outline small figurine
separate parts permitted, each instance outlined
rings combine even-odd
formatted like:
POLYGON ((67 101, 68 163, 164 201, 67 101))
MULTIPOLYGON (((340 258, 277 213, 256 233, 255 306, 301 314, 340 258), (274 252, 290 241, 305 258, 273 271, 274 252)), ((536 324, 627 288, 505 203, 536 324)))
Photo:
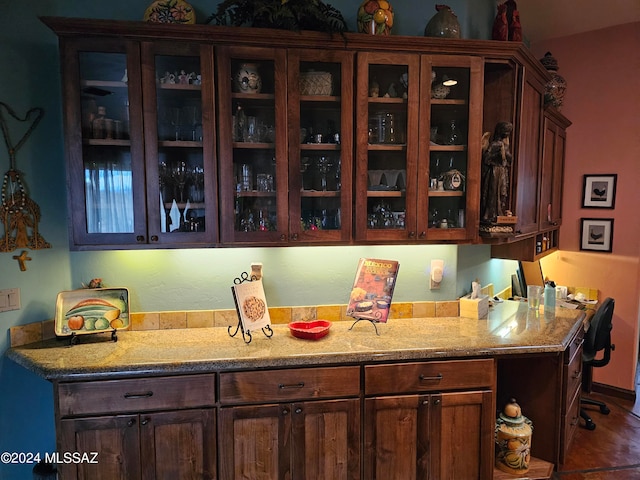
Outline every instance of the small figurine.
POLYGON ((497 15, 494 22, 492 32, 492 39, 495 40, 505 41, 508 40, 509 28, 506 13, 507 7, 505 3, 497 5, 497 15))
POLYGON ((509 171, 512 161, 512 155, 509 148, 509 138, 513 130, 513 125, 509 122, 499 122, 496 126, 492 137, 488 131, 482 136, 482 162, 481 185, 481 222, 490 223, 495 222, 498 216, 508 215, 509 201, 509 171))
POLYGON ((522 29, 520 21, 519 12, 514 9, 512 22, 509 28, 509 38, 511 41, 520 42, 523 40, 522 29))

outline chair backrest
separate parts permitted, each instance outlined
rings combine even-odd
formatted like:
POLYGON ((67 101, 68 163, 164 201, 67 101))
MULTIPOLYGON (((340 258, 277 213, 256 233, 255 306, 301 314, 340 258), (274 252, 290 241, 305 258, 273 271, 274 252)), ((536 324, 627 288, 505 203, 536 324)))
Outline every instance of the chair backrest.
POLYGON ((611 346, 611 341, 612 319, 615 303, 614 299, 610 298, 606 298, 596 312, 591 320, 589 328, 585 336, 583 347, 583 357, 586 362, 590 362, 595 366, 604 366, 609 361, 611 346), (596 353, 605 349, 605 357, 606 361, 592 361, 596 353))

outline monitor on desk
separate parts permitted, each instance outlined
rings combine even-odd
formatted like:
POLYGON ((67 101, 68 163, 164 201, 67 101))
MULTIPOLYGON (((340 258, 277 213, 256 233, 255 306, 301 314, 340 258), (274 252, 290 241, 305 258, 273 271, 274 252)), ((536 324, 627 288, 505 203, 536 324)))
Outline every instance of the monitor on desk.
POLYGON ((520 289, 525 297, 526 293, 528 285, 538 285, 544 287, 544 278, 539 260, 534 262, 519 261, 519 266, 518 277, 520 281, 520 289))

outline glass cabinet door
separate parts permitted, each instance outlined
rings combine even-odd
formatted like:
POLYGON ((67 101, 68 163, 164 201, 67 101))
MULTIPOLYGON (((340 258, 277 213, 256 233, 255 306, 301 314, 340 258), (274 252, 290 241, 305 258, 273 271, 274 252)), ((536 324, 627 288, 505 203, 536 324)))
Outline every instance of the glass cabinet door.
POLYGON ((143 70, 143 84, 145 92, 154 94, 145 96, 145 128, 147 167, 147 191, 148 229, 151 242, 166 243, 207 243, 217 241, 217 212, 215 200, 216 169, 214 139, 215 133, 213 94, 213 50, 211 46, 179 43, 169 44, 155 42, 142 44, 143 63, 151 67, 143 70))
POLYGON ((416 230, 416 194, 418 142, 419 56, 415 55, 376 53, 358 53, 358 59, 356 120, 357 124, 356 147, 356 211, 355 236, 357 240, 391 240, 404 241, 418 238, 426 233, 418 234, 416 230))
POLYGON ((139 51, 136 44, 123 41, 102 41, 98 43, 90 41, 66 41, 62 53, 66 67, 63 82, 65 123, 68 132, 81 132, 81 135, 67 135, 67 149, 70 186, 70 213, 73 224, 73 240, 74 245, 131 244, 146 240, 143 149, 141 109, 131 107, 132 101, 140 98, 140 80, 139 51))
POLYGON ((237 243, 276 244, 288 241, 288 189, 286 147, 287 132, 286 97, 286 51, 282 49, 243 47, 220 47, 217 53, 219 113, 219 145, 221 235, 223 243, 237 243))
POLYGON ((480 141, 482 135, 480 122, 481 112, 480 76, 482 67, 480 58, 444 56, 423 56, 421 60, 422 88, 420 135, 420 167, 418 218, 418 230, 427 229, 427 239, 432 240, 454 240, 473 239, 477 233, 477 226, 481 161, 480 141))
POLYGON ((289 226, 290 240, 305 242, 348 242, 351 234, 352 185, 353 89, 353 52, 311 52, 303 50, 289 51, 288 61, 289 159, 289 226))

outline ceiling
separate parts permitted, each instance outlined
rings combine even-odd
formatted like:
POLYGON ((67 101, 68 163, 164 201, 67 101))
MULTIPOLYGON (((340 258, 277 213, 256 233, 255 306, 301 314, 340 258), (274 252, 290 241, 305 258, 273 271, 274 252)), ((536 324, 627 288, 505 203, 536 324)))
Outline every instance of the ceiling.
POLYGON ((640 0, 516 0, 524 35, 530 43, 534 43, 549 39, 600 29, 622 24, 640 21, 640 0))

